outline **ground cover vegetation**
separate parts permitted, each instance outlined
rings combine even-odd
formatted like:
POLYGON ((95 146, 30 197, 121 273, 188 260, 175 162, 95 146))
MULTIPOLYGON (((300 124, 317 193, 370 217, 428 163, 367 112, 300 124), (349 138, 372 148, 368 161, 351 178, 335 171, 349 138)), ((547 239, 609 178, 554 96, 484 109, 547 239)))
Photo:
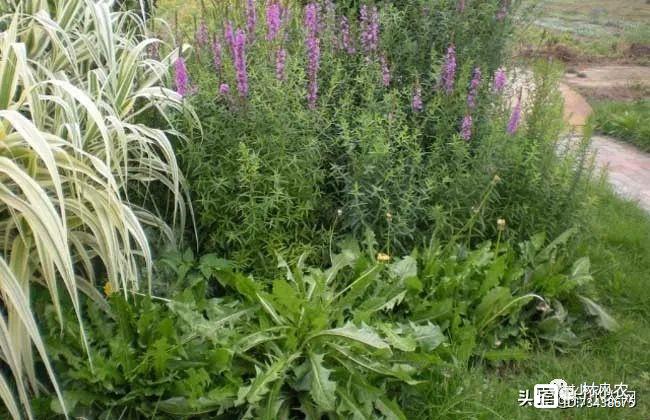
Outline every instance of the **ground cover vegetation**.
POLYGON ((650 113, 650 100, 645 99, 631 102, 611 101, 599 101, 594 104, 594 121, 597 129, 606 134, 628 141, 644 151, 650 151, 650 129, 647 123, 650 113))
POLYGON ((445 383, 448 374, 461 381, 468 366, 491 366, 522 359, 539 349, 569 351, 601 330, 616 331, 620 324, 598 303, 599 295, 575 222, 589 209, 585 146, 561 148, 561 102, 555 88, 560 70, 545 60, 534 65, 535 90, 524 99, 504 70, 505 48, 517 20, 516 1, 307 2, 303 5, 252 1, 201 5, 195 26, 170 26, 111 4, 86 1, 3 3, 0 98, 2 177, 2 297, 0 397, 11 417, 166 418, 411 418, 412 400, 429 398, 432 384, 445 383))
POLYGON ((650 56, 649 29, 645 23, 650 15, 650 11, 645 0, 623 0, 613 3, 606 0, 579 1, 575 0, 545 0, 524 2, 531 24, 518 26, 517 49, 522 56, 550 56, 572 65, 583 63, 610 63, 614 62, 647 65, 650 56))

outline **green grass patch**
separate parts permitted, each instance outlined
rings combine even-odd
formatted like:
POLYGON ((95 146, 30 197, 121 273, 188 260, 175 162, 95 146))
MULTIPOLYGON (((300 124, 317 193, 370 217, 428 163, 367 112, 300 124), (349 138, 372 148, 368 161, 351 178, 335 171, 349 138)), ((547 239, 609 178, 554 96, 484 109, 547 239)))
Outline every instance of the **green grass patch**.
POLYGON ((597 130, 609 135, 629 141, 644 151, 650 151, 650 126, 647 124, 650 119, 650 100, 645 99, 633 102, 601 101, 594 104, 594 118, 597 130))
POLYGON ((540 48, 547 53, 552 53, 566 61, 623 60, 642 64, 647 63, 648 55, 640 52, 648 43, 650 29, 646 23, 650 17, 650 6, 644 0, 626 0, 618 2, 604 1, 566 1, 552 0, 543 2, 528 2, 524 12, 534 24, 521 28, 519 35, 520 43, 529 48, 540 48), (558 45, 562 53, 558 54, 558 45))
POLYGON ((409 418, 507 418, 564 418, 581 419, 604 418, 650 418, 650 406, 645 396, 650 395, 650 360, 647 356, 647 348, 650 343, 650 310, 647 304, 650 299, 650 216, 632 203, 621 200, 608 190, 602 188, 595 195, 590 207, 585 214, 582 235, 575 252, 591 259, 597 290, 603 303, 623 327, 617 332, 604 335, 597 335, 564 355, 551 348, 533 353, 526 360, 497 367, 476 366, 468 372, 445 372, 433 382, 424 399, 420 393, 411 401, 409 418), (540 410, 530 407, 519 407, 517 402, 519 390, 532 389, 535 383, 547 383, 556 378, 562 378, 570 384, 589 383, 624 383, 637 393, 637 407, 623 409, 589 408, 562 410, 540 410))

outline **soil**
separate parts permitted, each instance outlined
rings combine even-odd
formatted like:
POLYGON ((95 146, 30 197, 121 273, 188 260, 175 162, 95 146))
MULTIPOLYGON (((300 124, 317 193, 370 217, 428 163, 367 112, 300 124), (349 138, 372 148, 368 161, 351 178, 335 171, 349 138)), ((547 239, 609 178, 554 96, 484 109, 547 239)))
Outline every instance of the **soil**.
POLYGON ((642 66, 620 65, 607 65, 603 66, 585 66, 571 68, 572 72, 567 74, 564 79, 565 83, 570 86, 574 90, 591 99, 632 100, 647 98, 650 94, 650 67, 642 66))
POLYGON ((564 113, 565 120, 573 127, 581 127, 585 125, 589 116, 592 112, 592 108, 584 97, 579 93, 566 84, 562 83, 559 87, 564 99, 565 104, 564 113))
POLYGON ((650 43, 635 43, 623 45, 614 45, 611 53, 600 56, 585 54, 573 46, 560 43, 555 43, 542 46, 522 46, 519 51, 518 56, 526 58, 536 58, 555 59, 569 66, 592 65, 646 65, 650 63, 650 43))

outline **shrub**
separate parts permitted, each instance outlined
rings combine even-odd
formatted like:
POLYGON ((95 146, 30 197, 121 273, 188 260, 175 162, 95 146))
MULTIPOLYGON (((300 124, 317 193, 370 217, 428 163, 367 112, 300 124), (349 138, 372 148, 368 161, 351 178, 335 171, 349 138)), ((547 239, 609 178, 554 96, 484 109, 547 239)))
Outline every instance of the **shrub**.
POLYGON ((327 238, 351 233, 359 239, 367 229, 374 231, 379 241, 403 253, 427 241, 434 230, 449 237, 464 224, 495 175, 503 179, 471 234, 478 241, 493 237, 495 218, 506 216, 521 240, 546 227, 554 235, 571 226, 572 206, 581 204, 582 150, 556 158, 560 105, 556 87, 556 71, 551 65, 537 66, 537 87, 531 103, 521 111, 520 126, 506 132, 511 113, 502 91, 492 85, 510 29, 511 11, 504 14, 501 1, 470 3, 461 13, 453 2, 405 2, 376 9, 371 3, 361 8, 335 8, 327 2, 309 9, 320 22, 311 30, 302 10, 293 8, 272 37, 263 23, 264 10, 257 10, 258 20, 235 61, 221 22, 230 18, 234 29, 245 26, 245 9, 234 14, 221 9, 206 8, 204 15, 215 19, 199 23, 196 54, 188 59, 190 76, 197 92, 187 99, 196 106, 205 131, 177 147, 196 204, 202 252, 216 252, 249 269, 272 273, 268 257, 279 251, 292 261, 307 249, 312 263, 327 261, 327 238), (217 42, 218 61, 213 60, 210 38, 217 42))
MULTIPOLYGON (((362 245, 348 238, 326 269, 305 267, 303 257, 294 267, 279 259, 286 278, 253 278, 232 270, 232 263, 208 253, 196 261, 190 253, 166 256, 159 280, 173 296, 172 300, 134 296, 130 306, 120 292, 111 295, 107 309, 91 304, 86 311, 92 367, 80 343, 72 310, 67 312, 62 336, 51 305, 40 311, 52 360, 61 377, 71 415, 106 418, 119 412, 123 418, 197 416, 211 418, 219 413, 230 418, 285 418, 298 410, 316 418, 360 415, 405 418, 396 402, 405 399, 431 372, 466 367, 470 360, 507 361, 525 357, 534 343, 541 341, 566 349, 581 339, 574 331, 579 307, 584 307, 606 329, 616 329, 616 322, 591 298, 589 262, 585 257, 571 262, 564 248, 574 232, 569 231, 549 243, 542 234, 515 247, 501 239, 470 249, 455 242, 444 247, 435 241, 422 250, 394 259, 380 251, 371 234, 362 245)), ((61 408, 43 401, 43 417, 61 408)))

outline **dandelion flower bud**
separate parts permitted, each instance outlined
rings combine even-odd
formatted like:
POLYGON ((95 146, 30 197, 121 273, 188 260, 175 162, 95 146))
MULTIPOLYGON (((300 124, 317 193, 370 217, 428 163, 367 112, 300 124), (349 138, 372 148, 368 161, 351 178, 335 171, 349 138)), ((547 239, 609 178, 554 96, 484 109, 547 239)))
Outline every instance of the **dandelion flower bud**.
POLYGON ((110 282, 106 282, 103 288, 103 290, 106 296, 109 297, 116 291, 113 287, 112 283, 110 282))
POLYGON ((390 261, 391 257, 388 254, 382 253, 381 252, 377 254, 377 258, 376 256, 378 262, 386 262, 390 261))

